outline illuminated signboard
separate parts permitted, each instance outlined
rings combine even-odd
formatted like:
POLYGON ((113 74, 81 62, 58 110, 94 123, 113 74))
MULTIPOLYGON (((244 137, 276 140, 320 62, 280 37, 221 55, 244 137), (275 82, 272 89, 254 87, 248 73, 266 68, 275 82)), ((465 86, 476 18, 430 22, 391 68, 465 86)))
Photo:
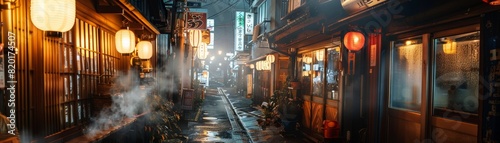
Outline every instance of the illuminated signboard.
POLYGON ((245 21, 244 12, 240 11, 236 11, 235 28, 235 51, 243 51, 244 49, 244 41, 245 21))
POLYGON ((207 29, 207 18, 206 13, 198 12, 188 12, 187 15, 186 25, 186 29, 192 29, 203 30, 207 29))
POLYGON ((214 30, 215 26, 214 23, 214 19, 207 19, 207 29, 209 29, 211 33, 210 34, 210 42, 207 46, 207 49, 214 49, 214 30))
POLYGON ((246 12, 245 15, 245 34, 247 35, 251 35, 253 34, 254 22, 254 13, 252 13, 246 12))

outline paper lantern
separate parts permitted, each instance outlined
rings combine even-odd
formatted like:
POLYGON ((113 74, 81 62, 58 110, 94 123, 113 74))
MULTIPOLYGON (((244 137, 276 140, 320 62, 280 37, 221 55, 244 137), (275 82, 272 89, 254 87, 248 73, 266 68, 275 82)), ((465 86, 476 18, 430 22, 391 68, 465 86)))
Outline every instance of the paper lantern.
POLYGON ((254 69, 255 68, 254 65, 255 64, 251 64, 249 65, 250 69, 254 69))
POLYGON ((500 0, 482 0, 482 1, 491 5, 500 5, 500 0))
POLYGON ((49 31, 64 32, 69 31, 73 27, 75 22, 76 8, 76 4, 75 0, 31 0, 31 4, 30 9, 31 20, 35 27, 41 30, 45 31, 49 31))
POLYGON ((211 40, 210 37, 211 39, 210 34, 210 30, 208 29, 204 30, 202 32, 202 42, 208 45, 208 43, 209 45, 211 40))
POLYGON ((261 61, 257 61, 256 64, 256 70, 262 70, 262 65, 261 61))
POLYGON ((115 42, 117 51, 122 54, 128 54, 133 52, 135 48, 135 34, 130 30, 126 29, 122 29, 115 33, 115 42))
POLYGON ((322 49, 320 50, 318 50, 315 52, 317 61, 323 61, 325 53, 326 52, 322 49))
POLYGON ((343 41, 346 48, 351 51, 358 51, 363 48, 363 47, 365 43, 365 38, 363 34, 359 32, 350 31, 352 32, 347 32, 344 37, 344 41, 343 41))
POLYGON ((198 59, 206 59, 208 55, 207 49, 207 45, 205 43, 201 43, 203 44, 200 44, 197 50, 197 55, 198 59))
POLYGON ((269 63, 274 63, 275 61, 275 56, 271 54, 266 56, 266 61, 271 62, 269 63))
POLYGON ((259 61, 261 69, 260 67, 260 70, 266 70, 266 65, 265 61, 259 61))
POLYGON ((200 30, 189 30, 189 41, 191 46, 193 47, 197 47, 201 44, 203 39, 202 35, 202 31, 200 30))
POLYGON ((262 69, 263 70, 270 70, 271 68, 271 63, 268 61, 262 61, 262 66, 263 64, 262 69))
POLYGON ((448 41, 447 43, 443 44, 443 52, 446 54, 455 54, 456 52, 456 42, 454 42, 448 41))
POLYGON ((141 41, 137 44, 138 56, 141 59, 150 59, 152 56, 152 43, 149 41, 141 41))

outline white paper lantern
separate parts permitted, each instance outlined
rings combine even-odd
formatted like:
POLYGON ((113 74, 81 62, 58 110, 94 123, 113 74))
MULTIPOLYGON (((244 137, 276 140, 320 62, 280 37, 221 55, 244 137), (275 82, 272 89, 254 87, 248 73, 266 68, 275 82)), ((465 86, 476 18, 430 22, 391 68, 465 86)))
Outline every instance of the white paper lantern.
POLYGON ((207 45, 205 43, 201 43, 198 48, 197 51, 197 55, 198 59, 206 59, 208 55, 207 49, 207 45))
POLYGON ((260 61, 256 62, 256 70, 262 70, 262 63, 263 62, 260 61))
POLYGON ((68 31, 73 27, 75 22, 76 8, 76 4, 75 0, 31 0, 30 12, 31 16, 31 20, 35 27, 41 30, 46 31, 51 31, 64 32, 68 31))
POLYGON ((150 59, 152 56, 152 43, 149 41, 142 41, 138 43, 137 46, 138 51, 138 55, 140 59, 150 59))
POLYGON ((264 65, 265 69, 263 70, 271 70, 271 62, 269 61, 263 61, 265 66, 264 65))
POLYGON ((115 42, 117 51, 122 54, 128 54, 133 52, 135 48, 135 35, 131 30, 125 29, 120 29, 115 35, 115 42))
POLYGON ((194 47, 198 47, 202 42, 202 31, 200 30, 189 30, 189 41, 191 46, 194 47))
POLYGON ((271 54, 266 56, 266 61, 271 62, 269 63, 274 63, 275 61, 275 56, 271 54))

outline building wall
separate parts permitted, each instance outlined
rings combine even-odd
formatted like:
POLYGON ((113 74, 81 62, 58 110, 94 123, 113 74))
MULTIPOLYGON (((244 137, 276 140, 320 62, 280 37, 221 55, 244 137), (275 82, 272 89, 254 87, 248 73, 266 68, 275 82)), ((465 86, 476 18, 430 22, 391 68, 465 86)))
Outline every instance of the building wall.
MULTIPOLYGON (((92 95, 98 91, 98 85, 112 83, 114 78, 121 72, 125 72, 130 69, 129 56, 123 56, 116 51, 114 41, 114 34, 122 24, 120 15, 104 14, 96 13, 90 0, 77 1, 77 13, 74 26, 70 31, 62 33, 62 38, 46 36, 46 32, 37 29, 30 21, 30 1, 15 1, 16 8, 12 9, 12 21, 7 21, 5 11, 2 11, 2 23, 10 22, 13 26, 12 31, 15 35, 17 52, 15 60, 16 90, 16 123, 22 142, 63 142, 80 135, 83 127, 90 122, 92 101, 92 95)), ((8 113, 5 99, 1 105, 3 114, 8 113)), ((7 29, 3 27, 2 41, 6 39, 5 34, 7 29)), ((155 65, 155 60, 151 63, 155 65)))

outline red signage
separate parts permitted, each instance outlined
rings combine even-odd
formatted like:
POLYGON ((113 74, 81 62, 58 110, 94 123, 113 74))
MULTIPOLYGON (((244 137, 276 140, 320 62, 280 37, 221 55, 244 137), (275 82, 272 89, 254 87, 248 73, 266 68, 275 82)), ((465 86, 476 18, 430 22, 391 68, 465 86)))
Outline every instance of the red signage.
POLYGON ((206 13, 198 12, 188 12, 187 15, 186 24, 185 28, 189 30, 189 29, 206 30, 207 28, 207 18, 206 13))

